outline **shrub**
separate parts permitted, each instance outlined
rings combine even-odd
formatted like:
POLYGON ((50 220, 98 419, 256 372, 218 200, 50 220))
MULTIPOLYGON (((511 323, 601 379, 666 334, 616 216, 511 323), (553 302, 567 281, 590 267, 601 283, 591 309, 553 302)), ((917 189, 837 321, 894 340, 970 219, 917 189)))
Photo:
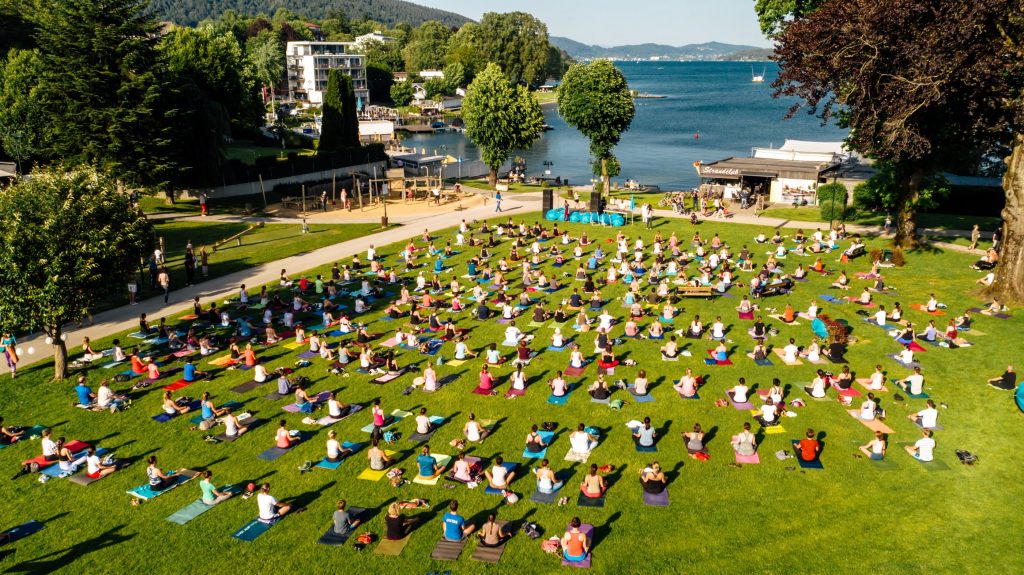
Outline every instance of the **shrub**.
POLYGON ((836 343, 844 345, 848 344, 849 325, 840 321, 832 319, 827 314, 819 314, 818 317, 825 325, 829 335, 827 343, 829 344, 836 343))
POLYGON ((843 220, 846 210, 847 190, 843 184, 836 183, 820 185, 817 190, 817 199, 823 220, 843 220))
POLYGON ((882 250, 878 249, 873 249, 870 253, 870 257, 872 262, 877 262, 882 261, 883 254, 882 250))
POLYGON ((903 267, 905 264, 905 258, 903 252, 903 250, 898 246, 894 248, 892 259, 892 263, 897 267, 903 267))

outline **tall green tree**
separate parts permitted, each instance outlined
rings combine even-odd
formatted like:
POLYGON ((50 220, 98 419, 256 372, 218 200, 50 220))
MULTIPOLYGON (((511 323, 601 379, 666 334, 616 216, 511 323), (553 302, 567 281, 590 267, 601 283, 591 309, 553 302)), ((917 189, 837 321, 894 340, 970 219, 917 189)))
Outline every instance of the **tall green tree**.
POLYGON ((1006 21, 1006 10, 1020 0, 983 0, 969 4, 956 2, 919 2, 915 0, 850 0, 823 3, 818 10, 787 25, 777 39, 776 58, 782 70, 775 85, 778 95, 797 96, 826 122, 838 112, 851 131, 847 141, 851 148, 876 159, 891 163, 898 190, 896 244, 907 248, 917 243, 917 211, 928 198, 922 192, 929 176, 974 155, 979 147, 1005 139, 1017 113, 996 95, 1015 92, 1008 82, 1011 58, 996 33, 1006 21))
POLYGON ((485 13, 474 35, 475 41, 485 61, 497 63, 513 82, 534 85, 543 83, 548 61, 549 38, 546 24, 526 12, 495 13, 485 13))
POLYGON ((284 77, 286 65, 285 52, 285 46, 273 31, 265 30, 246 42, 246 61, 251 66, 257 80, 269 93, 272 110, 276 111, 276 105, 275 92, 284 77))
POLYGON ((369 101, 375 103, 382 103, 390 100, 390 90, 394 81, 392 70, 387 66, 383 64, 372 62, 368 62, 366 65, 367 86, 369 94, 369 101))
POLYGON ((338 69, 331 69, 328 74, 328 83, 322 107, 322 114, 321 135, 318 146, 318 153, 330 154, 342 150, 358 146, 358 122, 355 97, 351 78, 338 69))
POLYGON ((42 72, 42 62, 37 51, 12 49, 5 60, 0 62, 0 123, 0 145, 9 157, 25 162, 33 157, 37 157, 45 127, 40 111, 36 94, 38 77, 42 72))
POLYGON ((755 8, 762 33, 769 38, 780 34, 788 23, 806 16, 815 11, 825 0, 755 0, 755 8))
POLYGON ((398 42, 386 43, 374 40, 364 42, 361 51, 366 57, 367 65, 374 64, 381 66, 385 66, 392 71, 401 71, 405 69, 405 62, 402 56, 402 52, 398 42))
POLYGON ((613 157, 613 150, 620 140, 622 133, 628 129, 635 115, 635 105, 626 80, 618 68, 609 60, 596 60, 589 63, 574 63, 566 73, 557 91, 558 111, 568 124, 574 126, 590 140, 590 153, 600 163, 604 191, 610 190, 609 160, 613 157))
POLYGON ((466 23, 456 33, 452 35, 448 42, 445 59, 446 67, 457 63, 463 67, 464 77, 465 82, 471 82, 478 71, 482 70, 488 62, 481 51, 476 38, 478 25, 474 23, 466 23))
POLYGON ((414 90, 411 81, 407 81, 403 82, 397 82, 392 85, 390 89, 390 97, 395 106, 406 106, 413 100, 414 94, 414 90))
POLYGON ((164 115, 156 107, 164 87, 157 60, 158 28, 147 12, 145 0, 65 0, 36 2, 31 17, 35 24, 42 66, 35 92, 42 121, 46 125, 39 150, 45 157, 60 158, 71 164, 90 164, 115 173, 128 183, 162 183, 169 177, 172 167, 167 161, 167 126, 164 115))
POLYGON ((496 183, 498 170, 515 150, 529 149, 542 130, 543 114, 537 101, 523 85, 513 87, 498 65, 491 63, 477 76, 468 88, 462 103, 462 110, 467 137, 481 149, 482 160, 490 167, 488 181, 492 186, 496 183))
POLYGON ((19 181, 0 195, 0 217, 5 223, 0 229, 0 288, 0 316, 10 329, 27 330, 41 328, 52 341, 54 349, 54 378, 59 380, 67 377, 67 349, 62 337, 64 325, 79 320, 111 293, 120 293, 126 280, 138 271, 142 255, 148 252, 153 230, 145 217, 118 188, 113 178, 89 167, 67 171, 61 165, 49 170, 37 170, 31 179, 19 181))
POLYGON ((412 38, 402 51, 405 62, 405 70, 411 74, 427 69, 440 69, 444 66, 447 44, 452 32, 449 28, 437 21, 429 21, 424 23, 413 32, 412 38))

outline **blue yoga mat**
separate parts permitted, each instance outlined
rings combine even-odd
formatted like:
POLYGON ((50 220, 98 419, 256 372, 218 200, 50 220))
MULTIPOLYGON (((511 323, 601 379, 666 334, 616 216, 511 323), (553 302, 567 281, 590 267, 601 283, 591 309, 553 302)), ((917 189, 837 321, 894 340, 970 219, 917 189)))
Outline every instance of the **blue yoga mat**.
POLYGON ((4 532, 8 537, 8 544, 18 540, 36 533, 44 529, 46 525, 36 520, 32 520, 25 523, 9 529, 4 532))
POLYGON ((171 485, 164 489, 159 491, 154 491, 149 484, 129 490, 128 493, 138 498, 146 500, 152 499, 169 491, 189 480, 195 476, 188 476, 181 474, 170 475, 175 480, 171 485))
POLYGON ((276 523, 266 523, 257 519, 250 522, 234 533, 233 532, 232 537, 240 540, 249 542, 253 541, 258 537, 270 529, 276 523))
MULTIPOLYGON (((323 469, 332 470, 338 469, 340 465, 346 461, 347 457, 346 457, 334 462, 330 462, 325 458, 318 462, 314 467, 323 469)), ((366 445, 362 443, 342 442, 341 447, 344 449, 351 449, 353 455, 366 445)))
POLYGON ((799 440, 791 440, 791 444, 794 450, 794 458, 802 469, 823 469, 823 465, 820 459, 820 455, 811 461, 806 461, 801 458, 799 454, 799 440))
POLYGON ((548 401, 549 404, 561 405, 565 405, 572 391, 572 388, 569 388, 566 393, 566 394, 560 397, 555 396, 553 393, 549 396, 548 401))
POLYGON ((554 432, 540 430, 537 433, 548 447, 538 452, 531 452, 525 449, 522 456, 523 458, 532 459, 542 459, 546 457, 547 450, 550 445, 551 441, 554 436, 554 432))
MULTIPOLYGON (((509 473, 513 473, 517 468, 518 464, 515 462, 509 462, 507 461, 502 463, 502 465, 509 473)), ((496 489, 489 486, 483 491, 487 494, 497 495, 501 495, 503 490, 501 489, 496 489)))
MULTIPOLYGON (((63 473, 58 463, 55 463, 45 468, 40 470, 40 473, 52 477, 60 477, 63 473)), ((76 460, 86 455, 87 451, 83 450, 72 454, 73 459, 76 460)), ((99 448, 97 450, 97 455, 101 456, 107 452, 107 449, 99 448)))

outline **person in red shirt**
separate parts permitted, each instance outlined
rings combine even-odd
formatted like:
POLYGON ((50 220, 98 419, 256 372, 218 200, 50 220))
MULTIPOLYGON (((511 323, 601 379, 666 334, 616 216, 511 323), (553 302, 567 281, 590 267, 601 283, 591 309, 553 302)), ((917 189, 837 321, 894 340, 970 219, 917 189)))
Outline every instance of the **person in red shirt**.
POLYGON ((799 442, 799 455, 803 461, 814 461, 818 456, 821 450, 820 443, 814 437, 814 430, 809 428, 806 433, 806 438, 799 442))

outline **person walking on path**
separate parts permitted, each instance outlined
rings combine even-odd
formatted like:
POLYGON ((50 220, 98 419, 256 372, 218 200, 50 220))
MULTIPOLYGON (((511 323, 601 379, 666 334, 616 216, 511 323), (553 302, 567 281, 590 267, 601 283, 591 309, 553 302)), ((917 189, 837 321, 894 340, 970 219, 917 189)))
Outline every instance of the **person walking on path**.
POLYGON ((169 300, 170 280, 169 274, 166 268, 161 268, 160 272, 157 279, 158 283, 163 290, 164 294, 164 303, 167 304, 169 300))
POLYGON ((207 195, 203 191, 199 196, 199 201, 201 212, 201 216, 208 216, 207 207, 207 195))
POLYGON ((199 255, 203 277, 208 277, 209 268, 208 263, 209 252, 206 249, 205 245, 200 247, 199 255))
POLYGON ((129 304, 133 306, 137 304, 136 300, 136 296, 138 289, 137 282, 133 279, 128 280, 129 304))
POLYGON ((976 250, 978 242, 980 238, 980 230, 978 224, 974 224, 971 233, 971 244, 969 248, 972 251, 976 250))
POLYGON ((321 194, 321 199, 322 211, 326 213, 328 211, 327 194, 326 190, 324 190, 321 194))
POLYGON ((151 290, 156 290, 157 286, 157 280, 159 272, 157 262, 155 256, 151 255, 148 262, 148 266, 150 278, 151 290))
POLYGON ((497 191, 495 194, 496 208, 495 212, 501 212, 501 203, 502 199, 501 192, 497 191))

